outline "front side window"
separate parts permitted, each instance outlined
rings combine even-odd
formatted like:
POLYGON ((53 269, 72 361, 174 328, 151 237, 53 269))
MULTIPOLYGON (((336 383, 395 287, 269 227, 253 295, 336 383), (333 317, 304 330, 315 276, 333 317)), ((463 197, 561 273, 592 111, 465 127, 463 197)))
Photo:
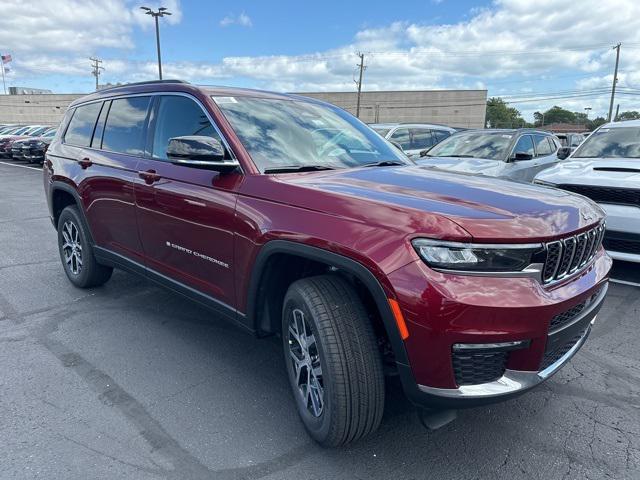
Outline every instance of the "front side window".
POLYGON ((90 144, 95 124, 101 108, 102 102, 96 102, 90 104, 79 106, 75 110, 66 132, 64 140, 68 144, 87 148, 90 144))
POLYGON ((534 138, 536 154, 537 157, 550 155, 554 152, 546 136, 542 135, 534 135, 534 138))
POLYGON ((575 147, 579 146, 582 141, 582 137, 577 135, 572 135, 571 139, 571 147, 575 147))
POLYGON ((589 136, 577 149, 572 158, 640 158, 640 127, 617 127, 615 128, 601 128, 589 136))
POLYGON ((151 97, 132 97, 113 100, 109 110, 103 135, 102 148, 109 151, 134 155, 140 155, 144 153, 145 135, 145 125, 151 97))
POLYGON ((434 137, 435 141, 436 144, 449 137, 452 134, 448 131, 444 130, 432 130, 432 133, 434 137))
POLYGON ((513 134, 509 133, 489 132, 476 132, 465 132, 452 135, 436 145, 428 152, 427 157, 446 157, 477 158, 497 160, 505 160, 508 154, 509 147, 513 139, 513 134))
POLYGON ((411 142, 410 147, 411 150, 415 150, 419 149, 421 150, 426 149, 430 147, 435 143, 433 139, 432 134, 430 129, 412 128, 410 131, 410 138, 411 142))
POLYGON ((214 138, 222 143, 221 139, 201 107, 189 98, 180 96, 162 96, 159 100, 159 104, 157 109, 152 151, 153 158, 160 159, 167 159, 166 151, 171 138, 183 136, 205 136, 214 138))
POLYGON ((391 140, 399 144, 403 150, 407 150, 411 149, 411 143, 410 136, 408 128, 399 128, 391 135, 390 140, 391 140))
POLYGON ((534 146, 532 139, 530 135, 522 135, 513 150, 514 154, 517 153, 524 153, 528 154, 532 157, 535 155, 534 146))
POLYGON ((303 100, 246 97, 219 97, 212 97, 233 128, 236 134, 258 168, 264 173, 276 172, 280 169, 309 167, 320 168, 348 168, 389 161, 405 164, 411 163, 405 156, 368 127, 351 115, 336 107, 303 100))

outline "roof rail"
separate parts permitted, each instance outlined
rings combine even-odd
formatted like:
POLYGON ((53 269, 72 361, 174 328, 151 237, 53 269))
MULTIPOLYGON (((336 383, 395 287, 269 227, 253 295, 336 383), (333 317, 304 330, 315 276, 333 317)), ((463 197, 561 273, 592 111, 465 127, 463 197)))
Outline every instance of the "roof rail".
POLYGON ((191 83, 184 80, 174 79, 168 79, 166 80, 157 80, 128 83, 117 85, 112 86, 98 90, 97 93, 108 91, 113 89, 126 87, 143 85, 162 84, 172 84, 176 83, 181 84, 189 84, 191 83))

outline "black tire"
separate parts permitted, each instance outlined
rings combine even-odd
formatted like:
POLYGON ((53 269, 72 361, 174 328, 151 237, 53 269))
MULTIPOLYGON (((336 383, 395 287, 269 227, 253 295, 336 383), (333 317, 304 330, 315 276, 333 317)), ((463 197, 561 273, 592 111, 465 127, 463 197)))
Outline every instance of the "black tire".
POLYGON ((323 446, 335 447, 355 441, 375 431, 378 427, 383 415, 385 395, 383 369, 375 335, 367 313, 358 295, 350 283, 336 275, 323 275, 298 280, 289 287, 284 299, 282 325, 282 334, 286 367, 299 414, 310 436, 323 446), (289 327, 294 318, 300 319, 299 311, 303 313, 317 345, 308 347, 308 352, 300 354, 298 335, 291 333, 289 327), (323 387, 322 409, 318 412, 314 400, 319 404, 314 393, 319 392, 317 385, 323 387), (299 379, 306 376, 308 384, 314 385, 310 393, 299 385, 299 379), (317 381, 308 376, 317 369, 318 361, 322 371, 317 381), (308 362, 307 367, 297 368, 299 357, 308 362))
POLYGON ((61 212, 58 222, 58 242, 60 258, 65 272, 71 283, 80 288, 89 288, 101 285, 109 280, 113 272, 113 268, 99 264, 96 260, 88 232, 76 206, 68 206, 61 212), (74 247, 70 247, 69 239, 74 247))

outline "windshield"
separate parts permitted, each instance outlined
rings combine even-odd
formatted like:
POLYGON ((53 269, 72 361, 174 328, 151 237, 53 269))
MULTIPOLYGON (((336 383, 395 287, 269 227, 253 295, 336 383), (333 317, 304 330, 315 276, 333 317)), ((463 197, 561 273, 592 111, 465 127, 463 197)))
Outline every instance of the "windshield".
POLYGON ((640 158, 640 127, 616 127, 614 128, 601 128, 588 137, 575 152, 572 158, 640 158))
POLYGON ((513 138, 513 134, 507 133, 481 132, 466 132, 452 135, 436 145, 428 151, 427 157, 467 157, 500 160, 506 159, 509 147, 513 138))
POLYGON ((409 165, 408 159, 391 145, 354 117, 339 108, 300 100, 271 99, 248 97, 212 97, 231 124, 240 140, 261 172, 286 168, 304 167, 343 168, 356 167, 379 162, 396 162, 409 165))
POLYGON ((38 136, 50 128, 45 126, 46 127, 41 127, 34 130, 30 132, 29 133, 30 136, 38 136))

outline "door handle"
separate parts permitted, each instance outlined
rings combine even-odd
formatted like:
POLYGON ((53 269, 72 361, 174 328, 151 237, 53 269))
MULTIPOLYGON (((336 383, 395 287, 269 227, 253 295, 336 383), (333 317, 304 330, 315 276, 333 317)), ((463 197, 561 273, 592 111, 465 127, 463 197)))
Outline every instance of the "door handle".
POLYGON ((82 169, 86 169, 92 165, 94 163, 88 158, 86 157, 81 160, 78 160, 78 164, 80 165, 82 169))
POLYGON ((154 170, 149 170, 145 171, 140 171, 138 172, 138 176, 144 180, 146 184, 150 185, 160 180, 161 176, 157 174, 158 173, 154 170))

